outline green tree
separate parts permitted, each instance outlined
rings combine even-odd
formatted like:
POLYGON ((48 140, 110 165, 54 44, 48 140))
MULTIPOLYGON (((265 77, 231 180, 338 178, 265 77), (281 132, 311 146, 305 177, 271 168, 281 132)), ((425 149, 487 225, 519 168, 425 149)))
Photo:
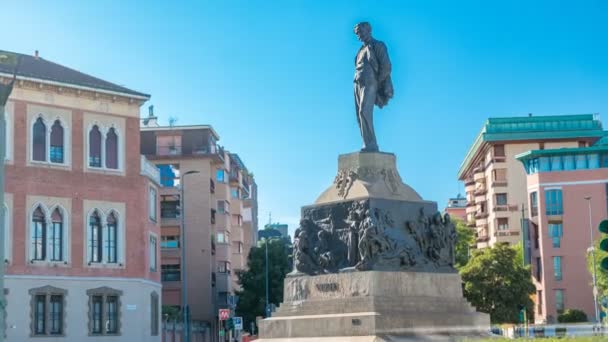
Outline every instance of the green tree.
MULTIPOLYGON (((247 270, 237 273, 239 283, 243 289, 236 293, 239 297, 238 304, 236 310, 237 316, 243 317, 245 330, 250 326, 250 322, 255 322, 256 316, 265 316, 265 254, 266 240, 262 240, 258 247, 253 247, 249 253, 247 265, 247 270)), ((283 282, 286 275, 289 271, 288 257, 284 242, 279 239, 271 239, 268 243, 269 285, 269 302, 273 304, 278 305, 283 301, 283 282)))
MULTIPOLYGON (((608 297, 608 271, 604 270, 600 267, 600 263, 603 258, 608 257, 608 252, 603 251, 599 249, 600 242, 605 235, 603 235, 602 238, 597 238, 594 243, 597 275, 598 299, 601 302, 602 297, 608 297)), ((588 269, 591 275, 593 275, 593 262, 591 254, 585 251, 581 251, 587 253, 587 263, 588 269)))
POLYGON ((179 308, 174 306, 167 305, 163 305, 162 307, 162 311, 163 319, 168 318, 166 319, 170 321, 177 320, 181 320, 181 312, 179 308))
POLYGON ((529 266, 525 267, 517 259, 517 249, 504 244, 498 244, 493 247, 475 251, 472 257, 466 265, 459 270, 464 283, 464 295, 479 311, 489 313, 492 323, 518 323, 520 307, 525 306, 530 318, 532 314, 533 303, 530 297, 535 291, 535 287, 532 283, 529 266))
POLYGON ((456 262, 455 267, 459 269, 468 263, 471 247, 475 241, 475 235, 473 229, 467 226, 465 222, 461 220, 457 219, 453 219, 455 226, 456 226, 457 238, 455 246, 455 260, 456 262))
POLYGON ((574 323, 587 322, 588 320, 586 313, 581 310, 575 309, 566 309, 563 313, 558 315, 558 322, 561 323, 574 323))

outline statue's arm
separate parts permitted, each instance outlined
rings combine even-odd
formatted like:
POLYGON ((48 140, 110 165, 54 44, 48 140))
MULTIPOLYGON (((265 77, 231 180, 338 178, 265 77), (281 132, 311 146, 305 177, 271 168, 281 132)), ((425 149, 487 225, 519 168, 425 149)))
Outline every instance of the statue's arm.
POLYGON ((386 45, 380 41, 376 47, 376 55, 378 62, 379 66, 378 79, 379 82, 382 82, 388 78, 390 74, 392 69, 392 65, 388 54, 386 45))

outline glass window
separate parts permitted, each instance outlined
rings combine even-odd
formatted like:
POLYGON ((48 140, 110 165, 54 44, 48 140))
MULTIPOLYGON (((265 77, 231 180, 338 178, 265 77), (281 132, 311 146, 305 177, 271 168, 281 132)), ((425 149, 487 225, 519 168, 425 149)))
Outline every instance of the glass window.
POLYGON ((230 273, 231 269, 230 266, 230 262, 222 261, 218 263, 218 273, 230 273))
POLYGON ((89 261, 93 263, 97 263, 102 262, 102 234, 101 219, 96 210, 89 218, 89 256, 89 261))
POLYGON ((493 175, 493 180, 497 182, 505 182, 506 180, 506 169, 496 169, 492 171, 493 175))
POLYGON ((216 236, 217 238, 217 242, 220 243, 226 243, 227 241, 225 233, 221 232, 218 232, 216 236))
POLYGON ((94 125, 89 133, 89 167, 102 167, 101 158, 101 151, 102 137, 101 132, 98 126, 94 125))
POLYGON ((587 169, 587 160, 586 155, 580 154, 575 156, 576 165, 576 169, 587 169))
POLYGON ((157 270, 157 238, 154 236, 150 236, 150 244, 149 248, 150 248, 149 252, 150 264, 150 271, 152 272, 156 272, 157 270))
POLYGON ((496 205, 502 206, 506 206, 507 204, 507 194, 505 193, 500 193, 496 194, 496 205))
POLYGON ((551 159, 551 170, 554 171, 559 171, 563 170, 562 157, 560 156, 552 156, 551 159))
POLYGON ((34 331, 36 335, 46 335, 46 295, 36 295, 35 298, 34 327, 35 325, 34 331))
POLYGON ((105 249, 107 253, 107 263, 117 263, 117 245, 118 239, 117 234, 118 232, 117 227, 118 229, 117 219, 113 212, 107 217, 107 231, 105 243, 105 249))
POLYGON ((152 221, 156 222, 157 218, 157 192, 155 188, 150 186, 149 191, 148 205, 149 213, 149 217, 152 221))
POLYGON ((150 309, 151 315, 151 335, 154 336, 158 336, 159 334, 159 322, 160 318, 159 309, 159 295, 155 292, 154 291, 151 295, 151 305, 150 309))
POLYGON ((222 169, 218 169, 216 173, 216 180, 221 183, 224 182, 225 182, 225 171, 222 169))
POLYGON ((178 236, 162 236, 161 239, 161 248, 179 248, 180 244, 180 237, 178 236))
POLYGON ((217 202, 217 212, 224 214, 230 213, 229 212, 230 208, 229 207, 229 203, 226 201, 221 200, 217 202))
POLYGON ((120 304, 120 296, 122 295, 122 291, 104 287, 96 289, 87 290, 87 294, 89 297, 89 333, 92 335, 115 335, 120 334, 120 324, 119 320, 120 304))
POLYGON ((531 212, 531 216, 534 217, 538 216, 538 194, 535 190, 535 192, 530 193, 531 212))
POLYGON ((564 293, 562 289, 556 289, 555 291, 555 295, 556 309, 558 313, 560 313, 564 311, 564 293))
POLYGON ((118 136, 116 133, 114 128, 110 128, 106 136, 105 145, 106 160, 105 158, 106 168, 113 169, 119 169, 118 162, 118 136))
POLYGON ((551 171, 551 163, 548 157, 541 157, 540 160, 540 171, 542 172, 546 172, 551 171))
POLYGON ((53 125, 51 129, 50 144, 50 161, 54 163, 64 163, 64 131, 59 120, 56 120, 53 125))
POLYGON ((103 296, 93 296, 91 300, 92 304, 92 323, 91 332, 94 334, 102 334, 102 314, 103 300, 103 296))
POLYGON ((561 239, 563 236, 563 227, 562 223, 550 223, 548 224, 549 232, 549 236, 550 236, 552 240, 552 244, 554 248, 560 248, 561 246, 561 239))
POLYGON ((37 207, 33 214, 32 219, 31 239, 32 255, 32 260, 46 260, 46 243, 47 245, 46 233, 47 233, 45 216, 43 211, 41 207, 37 207))
POLYGON ((555 280, 559 281, 562 280, 562 260, 561 256, 554 256, 553 258, 554 270, 554 274, 555 280))
POLYGON ((179 218, 181 214, 180 203, 180 199, 179 195, 161 195, 161 203, 160 201, 161 209, 161 218, 179 218))
POLYGON ((498 230, 507 230, 509 229, 508 218, 498 218, 497 221, 498 230))
POLYGON ((106 300, 107 316, 106 327, 107 325, 107 334, 118 334, 118 297, 114 296, 108 296, 106 300))
POLYGON ((575 168, 575 163, 574 156, 572 155, 566 155, 564 156, 563 157, 563 169, 566 170, 574 170, 575 168))
POLYGON ((237 187, 232 187, 230 188, 231 192, 231 198, 234 199, 238 199, 240 198, 239 193, 239 188, 237 187))
POLYGON ((562 189, 555 189, 553 190, 546 190, 546 215, 563 215, 562 193, 562 189))
POLYGON ((62 334, 63 322, 63 296, 59 295, 51 295, 50 298, 50 335, 58 335, 62 334))
POLYGON ((34 124, 32 133, 33 133, 32 147, 33 147, 32 159, 35 161, 46 161, 46 126, 44 123, 42 118, 38 118, 34 124))
POLYGON ((587 156, 588 164, 588 168, 591 169, 595 169, 600 167, 599 162, 599 155, 597 154, 591 154, 587 156))
POLYGON ((181 269, 179 264, 168 264, 164 265, 161 265, 161 277, 162 281, 180 281, 181 279, 181 269))
POLYGON ((505 157, 505 150, 504 145, 494 145, 494 156, 499 157, 505 157))
POLYGON ((49 245, 50 257, 51 261, 63 261, 63 218, 59 210, 60 209, 55 209, 51 217, 52 221, 52 225, 50 230, 49 245))

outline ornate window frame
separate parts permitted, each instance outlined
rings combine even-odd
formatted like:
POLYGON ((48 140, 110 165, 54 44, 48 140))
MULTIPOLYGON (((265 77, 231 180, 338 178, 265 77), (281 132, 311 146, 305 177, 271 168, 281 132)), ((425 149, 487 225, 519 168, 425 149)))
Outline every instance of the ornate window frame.
POLYGON ((125 228, 125 219, 119 210, 114 209, 102 210, 98 207, 93 207, 88 212, 84 218, 85 228, 86 233, 84 237, 85 260, 84 261, 88 267, 107 268, 124 268, 125 262, 126 235, 125 228), (94 212, 97 212, 101 220, 101 238, 102 250, 101 261, 97 262, 92 262, 92 255, 90 245, 89 246, 92 232, 91 227, 89 223, 89 219, 94 212), (117 223, 115 238, 116 236, 116 262, 110 262, 106 243, 109 230, 108 221, 108 217, 113 214, 117 223))
POLYGON ((26 249, 26 257, 30 264, 46 266, 51 265, 68 265, 71 259, 71 251, 70 247, 71 235, 71 224, 69 212, 60 204, 55 204, 49 207, 43 203, 37 202, 30 208, 27 214, 26 235, 27 242, 26 249), (44 242, 47 251, 43 260, 34 260, 31 236, 33 214, 38 207, 41 208, 45 216, 46 241, 44 242), (51 217, 55 210, 59 210, 62 217, 62 240, 61 244, 62 252, 62 260, 51 260, 51 253, 49 253, 51 246, 50 235, 52 228, 52 219, 51 217))
POLYGON ((88 336, 122 336, 122 303, 121 298, 123 294, 123 291, 104 286, 102 287, 87 290, 86 293, 88 297, 88 322, 87 324, 88 336), (105 316, 107 313, 107 297, 117 297, 117 333, 107 333, 108 326, 108 322, 105 316), (102 299, 101 316, 102 322, 101 329, 101 333, 93 333, 93 314, 94 316, 93 298, 101 295, 102 299))
POLYGON ((72 159, 71 138, 71 127, 68 118, 60 114, 47 114, 39 111, 37 114, 32 116, 28 125, 28 147, 27 152, 29 165, 33 165, 37 166, 44 165, 62 168, 70 168, 72 159), (58 120, 63 130, 63 163, 51 162, 51 133, 53 125, 58 120), (39 118, 41 119, 45 126, 45 161, 34 160, 33 155, 34 151, 33 134, 33 128, 39 118))
POLYGON ((67 290, 48 285, 42 287, 30 289, 28 292, 30 296, 30 337, 43 337, 47 336, 52 337, 66 337, 66 298, 68 294, 67 290), (51 297, 56 295, 62 296, 62 316, 61 323, 62 325, 60 334, 51 334, 49 330, 50 328, 50 303, 51 297), (36 299, 39 295, 45 296, 45 333, 41 334, 36 333, 35 327, 36 299))
POLYGON ((125 140, 126 138, 124 133, 118 125, 114 124, 107 125, 97 121, 98 120, 93 120, 87 127, 85 131, 85 142, 86 140, 84 166, 86 170, 93 171, 102 171, 110 173, 118 173, 122 174, 125 170, 125 140), (97 126, 101 134, 101 154, 100 167, 92 166, 90 164, 90 133, 94 126, 97 126), (106 139, 110 129, 113 129, 117 137, 117 158, 118 168, 108 168, 106 164, 107 157, 106 144, 106 139))

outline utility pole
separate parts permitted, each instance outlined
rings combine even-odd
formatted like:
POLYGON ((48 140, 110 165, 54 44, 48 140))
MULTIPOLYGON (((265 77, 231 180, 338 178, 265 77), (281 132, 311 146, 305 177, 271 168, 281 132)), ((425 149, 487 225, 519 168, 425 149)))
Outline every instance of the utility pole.
POLYGON ((596 322, 599 323, 600 321, 598 303, 598 298, 597 277, 596 260, 594 244, 593 233, 592 221, 591 196, 584 197, 588 201, 589 213, 589 218, 590 240, 590 246, 589 250, 591 254, 593 271, 593 288, 594 306, 596 322))
POLYGON ((190 342, 190 315, 188 301, 187 271, 186 266, 186 230, 185 219, 184 180, 187 175, 200 173, 193 170, 184 173, 180 178, 180 204, 181 230, 181 246, 182 256, 181 265, 182 287, 182 316, 183 322, 182 326, 183 342, 190 342))
POLYGON ((266 318, 270 317, 271 309, 270 311, 269 296, 269 266, 268 251, 268 247, 269 239, 268 236, 265 240, 265 281, 266 303, 266 318))
POLYGON ((0 330, 0 342, 4 342, 4 337, 6 333, 4 322, 6 313, 5 310, 4 284, 5 266, 5 252, 4 248, 5 232, 6 228, 5 223, 4 196, 5 188, 5 175, 6 137, 5 107, 13 88, 19 66, 20 58, 15 55, 5 53, 0 56, 0 63, 5 64, 10 64, 14 65, 13 77, 8 86, 0 82, 0 242, 0 330))

